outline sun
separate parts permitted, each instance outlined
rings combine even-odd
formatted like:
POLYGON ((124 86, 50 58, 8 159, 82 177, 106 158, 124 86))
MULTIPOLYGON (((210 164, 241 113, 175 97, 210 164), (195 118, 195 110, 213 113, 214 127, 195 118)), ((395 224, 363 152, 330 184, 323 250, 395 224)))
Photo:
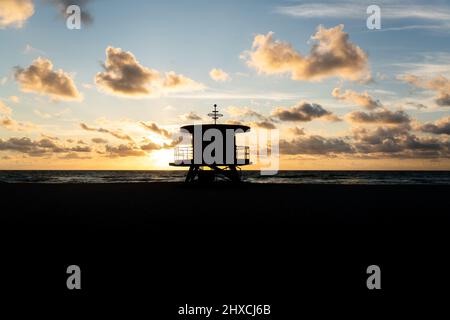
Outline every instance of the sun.
POLYGON ((162 149, 160 150, 156 150, 151 153, 150 154, 150 158, 152 163, 152 167, 154 167, 157 169, 168 169, 169 167, 169 163, 174 161, 174 154, 173 149, 162 149))

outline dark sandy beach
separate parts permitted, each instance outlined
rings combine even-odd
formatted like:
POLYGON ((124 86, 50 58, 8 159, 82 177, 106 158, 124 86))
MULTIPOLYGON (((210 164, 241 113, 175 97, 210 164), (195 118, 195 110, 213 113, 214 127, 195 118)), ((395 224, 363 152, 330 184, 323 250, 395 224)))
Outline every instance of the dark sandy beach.
POLYGON ((1 225, 3 249, 4 287, 21 288, 20 295, 45 289, 53 298, 78 294, 65 290, 65 265, 78 263, 84 271, 85 286, 79 298, 93 299, 99 295, 113 299, 125 296, 142 299, 164 315, 177 304, 189 301, 219 303, 246 301, 251 297, 255 303, 269 302, 275 305, 279 314, 291 315, 297 312, 299 295, 307 295, 302 302, 312 309, 326 297, 333 300, 336 294, 344 301, 358 301, 369 308, 372 303, 394 303, 397 296, 407 294, 417 298, 420 292, 436 293, 435 287, 445 287, 442 275, 448 272, 447 254, 450 186, 302 185, 269 185, 259 184, 191 186, 175 183, 153 183, 145 184, 0 184, 2 199, 1 225), (367 266, 376 263, 383 269, 383 293, 368 292, 365 283, 367 266), (37 274, 32 287, 28 286, 30 268, 37 274))
POLYGON ((190 186, 179 183, 136 183, 134 184, 0 184, 0 192, 4 200, 1 218, 2 222, 22 225, 45 224, 80 224, 87 228, 124 228, 135 227, 144 229, 158 223, 191 224, 195 223, 232 224, 291 224, 306 225, 310 224, 335 225, 349 224, 388 225, 406 225, 415 224, 422 225, 448 223, 450 218, 446 211, 449 206, 450 186, 442 185, 312 185, 284 184, 198 185, 190 186))

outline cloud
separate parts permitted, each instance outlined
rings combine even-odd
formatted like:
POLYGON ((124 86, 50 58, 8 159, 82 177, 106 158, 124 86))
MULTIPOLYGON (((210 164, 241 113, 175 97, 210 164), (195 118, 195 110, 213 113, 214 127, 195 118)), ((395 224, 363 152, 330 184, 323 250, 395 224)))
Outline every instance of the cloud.
POLYGON ((20 98, 17 96, 11 96, 8 98, 11 102, 15 103, 19 103, 20 102, 20 98))
POLYGON ((439 106, 450 106, 450 94, 447 94, 445 93, 438 96, 435 101, 439 106))
POLYGON ((235 125, 242 125, 251 127, 255 128, 259 128, 263 129, 270 130, 276 129, 276 125, 272 122, 268 121, 258 121, 254 122, 250 121, 251 122, 246 121, 242 121, 231 119, 226 121, 226 124, 235 125))
POLYGON ((25 153, 31 156, 42 155, 52 151, 60 152, 60 148, 54 148, 54 144, 53 146, 48 139, 43 139, 39 141, 33 141, 26 137, 21 138, 10 138, 7 140, 0 139, 0 150, 5 150, 23 153, 25 153))
POLYGON ((405 126, 400 126, 396 127, 378 127, 371 130, 367 128, 355 128, 353 131, 353 136, 355 140, 359 143, 359 149, 362 149, 362 151, 367 151, 371 148, 371 152, 377 151, 375 152, 385 151, 396 151, 399 149, 395 146, 398 144, 399 137, 404 137, 402 136, 408 135, 409 128, 405 126), (381 149, 374 150, 372 146, 381 146, 381 149), (387 147, 390 149, 383 149, 387 147))
POLYGON ((97 73, 95 78, 95 82, 99 87, 107 92, 114 94, 126 96, 146 96, 152 94, 153 92, 150 86, 153 81, 157 80, 160 76, 157 71, 142 66, 131 52, 126 52, 119 48, 114 48, 110 46, 106 48, 106 61, 103 67, 105 71, 97 73))
POLYGON ((147 155, 147 153, 135 145, 133 144, 122 144, 118 146, 114 146, 106 145, 105 148, 106 151, 108 156, 113 158, 118 157, 128 157, 143 156, 147 155))
POLYGON ((34 114, 35 114, 41 118, 45 119, 58 118, 62 117, 62 116, 67 114, 71 112, 71 110, 70 108, 66 108, 62 110, 54 113, 48 113, 41 111, 37 109, 33 110, 34 114))
POLYGON ((104 144, 108 143, 108 140, 100 138, 92 138, 91 141, 96 144, 104 144))
POLYGON ((247 59, 247 64, 261 73, 272 74, 290 73, 293 80, 319 80, 330 77, 338 77, 350 80, 356 80, 367 81, 371 79, 368 63, 368 56, 362 49, 349 41, 348 34, 343 31, 344 25, 339 25, 335 27, 327 29, 322 26, 319 26, 315 35, 310 38, 316 42, 311 48, 309 55, 303 56, 294 49, 291 44, 274 39, 274 33, 270 31, 267 35, 258 34, 254 39, 252 47, 253 51, 247 51, 242 56, 247 59))
POLYGON ((435 101, 438 105, 443 106, 450 106, 450 79, 447 78, 441 75, 433 78, 425 78, 410 74, 404 74, 406 75, 401 75, 397 77, 400 80, 408 83, 420 88, 435 91, 437 94, 435 101))
POLYGON ((75 85, 75 84, 70 75, 59 69, 54 72, 52 63, 49 59, 37 58, 29 67, 24 69, 20 67, 17 67, 15 73, 15 79, 20 85, 22 91, 48 95, 54 99, 61 100, 81 100, 82 97, 75 85))
POLYGON ((87 146, 76 146, 71 148, 68 150, 75 152, 85 153, 90 152, 92 151, 91 147, 87 146))
POLYGON ((180 116, 182 120, 187 121, 198 121, 202 120, 202 117, 197 114, 196 113, 191 111, 191 112, 185 114, 180 116))
POLYGON ((36 109, 32 112, 38 116, 43 119, 48 119, 52 118, 52 115, 48 113, 40 111, 41 110, 36 109))
POLYGON ((38 128, 35 124, 28 122, 19 122, 15 120, 8 115, 7 115, 0 118, 0 126, 5 128, 11 131, 30 131, 34 130, 38 128))
POLYGON ((32 0, 0 0, 0 29, 10 27, 19 28, 23 27, 25 23, 34 13, 34 6, 32 0))
POLYGON ((230 119, 225 122, 226 124, 237 125, 245 125, 244 122, 238 120, 230 119))
POLYGON ((428 133, 437 134, 450 135, 450 117, 445 117, 441 119, 440 119, 433 123, 427 123, 420 126, 419 129, 420 131, 428 133))
POLYGON ((12 109, 10 108, 1 101, 0 102, 0 114, 2 114, 11 115, 12 113, 12 109))
POLYGON ((12 116, 12 109, 10 108, 0 100, 0 127, 2 127, 8 130, 13 131, 30 131, 38 128, 38 126, 30 122, 19 122, 13 119, 12 116))
POLYGON ((70 153, 69 153, 63 156, 59 157, 59 159, 66 160, 77 160, 90 159, 93 157, 87 156, 81 156, 77 153, 74 152, 70 153))
POLYGON ((117 146, 106 145, 105 148, 106 156, 111 158, 122 157, 132 157, 147 156, 149 152, 162 149, 172 148, 181 141, 181 139, 177 140, 173 140, 170 144, 158 145, 146 137, 141 145, 134 144, 136 143, 121 144, 117 146))
POLYGON ((401 126, 399 127, 379 127, 373 130, 362 128, 354 129, 355 148, 362 154, 378 154, 378 156, 394 156, 402 158, 430 158, 449 157, 448 141, 444 142, 436 139, 426 137, 422 138, 416 136, 410 133, 408 126, 401 126))
POLYGON ((39 134, 44 138, 52 140, 56 140, 59 141, 60 139, 58 137, 49 135, 42 133, 39 134))
POLYGON ((296 138, 291 141, 281 140, 279 145, 281 153, 290 155, 299 154, 306 154, 325 155, 329 154, 352 153, 354 152, 353 147, 347 142, 343 139, 339 138, 327 138, 316 135, 296 138))
POLYGON ((64 19, 65 19, 69 16, 66 12, 67 8, 71 5, 77 5, 80 7, 81 11, 81 21, 84 23, 88 24, 92 24, 93 22, 93 17, 89 11, 87 9, 87 4, 92 1, 90 0, 46 0, 49 1, 56 6, 59 11, 59 12, 64 19))
POLYGON ((255 118, 260 121, 244 122, 236 121, 236 123, 233 123, 229 121, 226 123, 232 124, 240 124, 247 125, 251 127, 256 127, 269 130, 276 129, 276 125, 273 123, 277 121, 272 117, 268 117, 248 107, 243 107, 229 106, 225 111, 232 116, 242 118, 255 118))
POLYGON ((213 68, 209 73, 210 77, 215 81, 220 82, 231 80, 231 79, 228 73, 227 73, 221 69, 213 68))
POLYGON ((141 126, 150 131, 158 134, 167 138, 171 138, 171 133, 166 130, 160 127, 155 123, 150 123, 140 122, 141 126))
POLYGON ((159 145, 151 141, 147 141, 146 143, 140 146, 141 149, 145 151, 151 151, 149 152, 156 150, 160 150, 162 147, 159 145))
POLYGON ((275 124, 269 121, 265 120, 264 121, 254 122, 250 123, 250 126, 256 127, 269 130, 276 129, 276 128, 275 124))
POLYGON ((142 66, 131 52, 125 52, 120 48, 116 48, 109 46, 106 50, 106 61, 103 66, 104 71, 96 74, 95 81, 96 85, 103 91, 116 95, 128 97, 146 97, 154 95, 159 95, 165 92, 194 91, 204 89, 203 85, 185 76, 172 71, 168 72, 162 78, 158 71, 142 66))
POLYGON ((170 143, 164 143, 162 147, 161 145, 161 148, 168 149, 174 148, 176 146, 180 144, 183 140, 183 136, 178 136, 177 138, 173 139, 172 140, 170 143))
POLYGON ((341 92, 339 88, 335 88, 332 92, 333 97, 338 98, 336 99, 341 100, 358 105, 369 110, 377 109, 382 107, 380 101, 374 99, 366 92, 360 93, 350 90, 346 90, 345 92, 341 92))
POLYGON ((441 139, 426 137, 419 137, 411 133, 411 128, 407 125, 391 127, 378 127, 373 129, 363 128, 354 128, 352 136, 328 138, 316 135, 306 136, 302 134, 298 137, 290 141, 284 140, 280 140, 280 153, 288 155, 302 155, 302 154, 332 157, 342 157, 354 159, 360 158, 381 159, 391 158, 408 159, 429 159, 450 158, 450 144, 448 139, 441 139))
POLYGON ((346 117, 350 122, 355 123, 378 124, 389 124, 394 125, 405 124, 409 124, 411 120, 408 114, 401 110, 393 112, 384 108, 383 110, 366 113, 366 112, 355 111, 348 114, 346 117))
POLYGON ((204 89, 204 85, 193 80, 181 74, 177 74, 172 71, 165 73, 165 79, 164 79, 161 87, 167 91, 174 91, 178 92, 183 91, 195 91, 204 89))
POLYGON ((229 106, 226 110, 226 112, 232 116, 244 118, 247 117, 253 117, 262 120, 267 120, 267 117, 266 117, 260 113, 248 107, 229 106))
POLYGON ((125 140, 132 142, 133 142, 133 139, 128 135, 123 133, 123 132, 116 130, 112 130, 101 128, 95 128, 87 126, 85 123, 81 123, 80 125, 82 129, 86 130, 87 131, 92 131, 97 132, 110 134, 111 135, 118 139, 125 140))
POLYGON ((306 134, 304 128, 295 127, 293 128, 289 128, 289 131, 295 135, 304 135, 306 134))
POLYGON ((277 118, 282 121, 306 122, 311 121, 315 119, 322 118, 331 121, 339 121, 339 118, 331 112, 324 109, 321 105, 313 103, 304 102, 300 102, 295 106, 290 107, 289 109, 280 107, 276 108, 272 111, 272 117, 277 118))
POLYGON ((14 137, 7 140, 0 139, 0 151, 10 151, 22 153, 26 154, 33 157, 46 156, 50 156, 54 154, 71 153, 83 153, 83 154, 91 152, 91 148, 87 146, 83 146, 67 147, 63 145, 59 144, 55 141, 51 139, 46 138, 38 140, 32 140, 27 137, 18 138, 14 137))
POLYGON ((427 106, 421 103, 413 102, 406 102, 407 105, 410 105, 418 109, 419 110, 423 109, 427 109, 427 106))
POLYGON ((35 48, 29 44, 27 44, 23 52, 25 54, 34 54, 46 56, 47 54, 42 50, 35 48))

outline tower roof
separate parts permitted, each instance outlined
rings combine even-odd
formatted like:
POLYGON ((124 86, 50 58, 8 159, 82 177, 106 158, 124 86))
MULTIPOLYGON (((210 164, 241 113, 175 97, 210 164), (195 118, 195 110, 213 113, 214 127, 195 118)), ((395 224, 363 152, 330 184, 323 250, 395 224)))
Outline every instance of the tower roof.
POLYGON ((198 124, 196 125, 186 125, 181 127, 181 129, 185 129, 186 130, 190 133, 194 133, 194 128, 196 127, 200 127, 202 131, 204 131, 212 128, 217 129, 221 131, 226 131, 227 129, 240 130, 244 131, 246 132, 250 130, 250 127, 245 125, 229 124, 198 124))

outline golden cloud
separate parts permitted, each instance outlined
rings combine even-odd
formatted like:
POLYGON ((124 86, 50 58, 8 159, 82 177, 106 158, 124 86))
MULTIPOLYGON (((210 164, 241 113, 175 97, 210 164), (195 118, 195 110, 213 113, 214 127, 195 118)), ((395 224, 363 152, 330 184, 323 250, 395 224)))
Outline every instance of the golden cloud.
POLYGON ((29 67, 24 69, 20 67, 16 67, 15 78, 20 85, 22 91, 48 95, 54 99, 59 100, 81 100, 82 96, 79 92, 71 76, 60 69, 54 71, 52 62, 49 59, 37 58, 29 67))
POLYGON ((402 75, 397 78, 400 80, 406 82, 420 88, 431 90, 437 92, 437 96, 435 97, 435 101, 438 105, 443 106, 450 106, 450 79, 447 78, 441 75, 430 79, 420 77, 410 74, 405 74, 407 75, 402 75))
POLYGON ((20 98, 17 96, 11 96, 10 95, 9 100, 14 103, 18 103, 20 102, 20 98))
POLYGON ((385 109, 381 109, 383 110, 366 113, 366 112, 355 111, 350 113, 345 117, 352 123, 380 124, 396 125, 409 124, 411 120, 408 114, 401 110, 397 111, 392 111, 385 109))
POLYGON ((450 135, 450 116, 446 117, 445 117, 438 120, 433 123, 426 123, 420 126, 419 129, 420 130, 427 133, 437 134, 450 135))
POLYGON ((118 130, 111 130, 103 128, 96 128, 90 127, 84 123, 80 123, 80 126, 83 130, 95 132, 106 133, 111 135, 116 138, 121 140, 125 140, 133 142, 133 139, 128 135, 118 130))
POLYGON ((31 17, 34 13, 34 6, 32 0, 0 0, 0 28, 13 27, 18 28, 22 28, 27 19, 31 17))
POLYGON ((276 127, 274 123, 270 121, 267 120, 261 121, 252 122, 248 125, 251 126, 268 130, 276 129, 276 127))
POLYGON ((148 154, 143 150, 133 144, 122 144, 118 146, 114 146, 106 145, 105 150, 107 153, 108 157, 114 158, 119 157, 135 157, 144 156, 148 154))
POLYGON ((140 122, 141 126, 146 129, 150 131, 158 134, 167 138, 170 138, 171 136, 170 132, 169 132, 165 129, 160 127, 155 123, 150 123, 140 122))
POLYGON ((9 115, 12 113, 12 109, 10 108, 1 101, 0 102, 0 114, 4 114, 9 115))
POLYGON ((109 142, 105 139, 99 138, 92 138, 91 141, 96 144, 105 144, 109 142))
POLYGON ((5 115, 7 116, 0 117, 0 126, 3 127, 8 130, 13 131, 30 131, 34 130, 38 128, 38 126, 30 122, 19 122, 13 119, 10 115, 5 115))
POLYGON ((311 121, 318 118, 322 118, 331 121, 341 121, 338 117, 331 112, 325 109, 319 104, 305 102, 301 102, 296 105, 289 108, 285 108, 279 107, 275 108, 272 112, 272 117, 276 118, 282 121, 302 122, 306 122, 311 121))
POLYGON ((172 71, 165 73, 165 78, 162 84, 163 89, 170 91, 195 91, 204 89, 204 85, 193 80, 181 74, 177 74, 172 71))
POLYGON ((131 52, 126 52, 119 48, 114 48, 110 46, 106 50, 106 61, 103 67, 106 71, 97 73, 95 78, 95 82, 99 87, 107 92, 119 95, 130 96, 145 96, 153 93, 151 87, 152 82, 160 78, 160 74, 156 71, 142 66, 131 52))
POLYGON ((368 65, 368 56, 361 48, 350 42, 348 34, 343 31, 344 25, 341 24, 333 28, 326 29, 322 26, 318 27, 316 34, 310 38, 316 42, 311 49, 309 55, 303 56, 294 49, 291 44, 274 39, 274 33, 270 32, 265 35, 259 34, 254 39, 252 47, 253 51, 245 52, 243 56, 247 58, 247 64, 261 73, 271 74, 290 73, 293 80, 320 80, 329 77, 338 77, 350 80, 356 80, 367 81, 371 79, 370 72, 368 65))
POLYGON ((198 121, 202 120, 202 117, 195 113, 196 112, 190 111, 192 112, 189 112, 180 116, 180 118, 184 121, 198 121))
POLYGON ((17 138, 13 137, 6 140, 0 139, 0 151, 9 151, 27 154, 29 156, 35 157, 46 156, 50 156, 54 154, 59 154, 66 153, 71 154, 76 153, 80 153, 84 154, 89 153, 93 150, 87 146, 82 146, 68 147, 46 138, 34 141, 27 137, 17 138))
POLYGON ((367 92, 359 93, 351 90, 347 90, 341 93, 340 88, 335 88, 332 92, 333 97, 337 98, 337 99, 345 101, 349 103, 353 103, 357 105, 370 110, 371 110, 383 107, 380 101, 376 100, 370 96, 367 92))
POLYGON ((161 94, 166 91, 184 91, 201 90, 204 86, 185 76, 172 71, 167 72, 163 78, 158 71, 142 66, 131 52, 109 46, 106 50, 106 63, 103 65, 104 71, 96 74, 95 81, 98 87, 106 92, 116 95, 128 97, 143 97, 161 94))
POLYGON ((215 81, 223 82, 226 81, 231 80, 230 76, 226 72, 221 69, 213 68, 209 73, 210 77, 215 81))
POLYGON ((355 152, 351 144, 342 138, 329 138, 316 135, 310 136, 304 136, 298 137, 290 141, 284 140, 280 140, 280 152, 284 154, 293 155, 299 154, 320 155, 325 155, 347 153, 353 153, 355 152))

